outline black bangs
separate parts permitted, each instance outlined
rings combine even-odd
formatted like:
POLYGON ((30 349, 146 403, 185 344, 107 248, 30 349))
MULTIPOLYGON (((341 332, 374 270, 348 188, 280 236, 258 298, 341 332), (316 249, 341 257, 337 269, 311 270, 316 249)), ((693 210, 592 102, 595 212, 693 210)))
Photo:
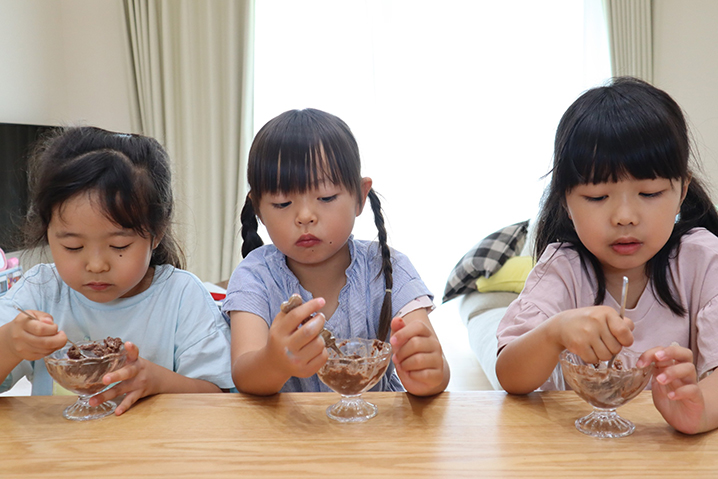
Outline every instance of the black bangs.
POLYGON ((54 171, 52 181, 47 181, 44 189, 45 193, 39 201, 40 210, 44 212, 43 222, 50 223, 52 212, 52 205, 60 205, 78 194, 86 192, 95 194, 101 208, 109 219, 124 228, 131 229, 145 237, 152 233, 150 225, 155 223, 147 220, 155 206, 159 203, 159 199, 154 197, 151 181, 143 170, 133 165, 129 158, 115 150, 97 150, 80 156, 66 163, 63 168, 54 171))
POLYGON ((566 112, 558 127, 555 148, 554 178, 561 178, 561 191, 568 191, 578 184, 614 182, 631 177, 638 179, 687 179, 690 175, 688 166, 689 144, 684 117, 676 103, 660 91, 646 90, 636 80, 618 79, 611 89, 599 88, 584 93, 566 112), (673 122, 666 121, 666 117, 675 118, 673 122))
POLYGON ((286 112, 267 123, 257 134, 249 154, 248 180, 253 197, 257 200, 265 193, 300 193, 319 186, 323 181, 343 186, 358 196, 360 192, 361 171, 358 147, 347 125, 337 117, 317 110, 306 109, 286 112))

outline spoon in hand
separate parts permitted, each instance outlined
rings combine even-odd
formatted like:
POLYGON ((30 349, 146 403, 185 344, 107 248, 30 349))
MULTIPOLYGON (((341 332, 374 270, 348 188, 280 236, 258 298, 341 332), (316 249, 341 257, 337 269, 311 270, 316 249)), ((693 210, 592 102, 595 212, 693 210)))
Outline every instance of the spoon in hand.
MULTIPOLYGON (((335 338, 329 329, 323 328, 320 333, 325 343, 326 347, 335 351, 338 355, 343 357, 344 355, 337 345, 335 338)), ((289 299, 281 304, 280 309, 285 314, 302 304, 303 300, 298 294, 293 294, 289 299)), ((303 323, 311 318, 307 318, 303 323)))
MULTIPOLYGON (((87 358, 91 358, 96 357, 90 355, 85 351, 81 349, 78 345, 68 338, 68 342, 70 342, 80 353, 82 355, 87 358)), ((19 306, 15 305, 15 309, 16 309, 32 319, 38 320, 38 318, 19 307, 19 306)))
MULTIPOLYGON (((623 319, 625 315, 625 306, 627 294, 628 282, 628 278, 624 275, 623 280, 621 298, 620 317, 623 319)), ((607 369, 610 369, 613 365, 616 355, 613 355, 609 361, 607 365, 607 369)))

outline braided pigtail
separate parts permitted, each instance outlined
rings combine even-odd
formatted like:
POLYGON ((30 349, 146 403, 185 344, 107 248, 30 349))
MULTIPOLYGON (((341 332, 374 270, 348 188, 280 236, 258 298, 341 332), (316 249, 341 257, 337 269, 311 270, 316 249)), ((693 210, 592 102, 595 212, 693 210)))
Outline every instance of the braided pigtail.
POLYGON ((382 213, 380 199, 374 190, 370 189, 368 196, 374 216, 375 222, 378 232, 378 237, 381 251, 382 263, 381 274, 383 274, 385 281, 385 294, 381 309, 380 318, 377 334, 377 338, 381 340, 385 340, 389 333, 392 317, 392 303, 391 292, 393 285, 393 269, 391 261, 391 253, 387 241, 387 235, 384 218, 382 213))
POLYGON ((243 242, 241 251, 244 258, 253 250, 263 245, 263 241, 258 233, 258 224, 257 219, 249 193, 246 198, 245 203, 241 211, 240 218, 242 226, 241 227, 241 234, 243 242))

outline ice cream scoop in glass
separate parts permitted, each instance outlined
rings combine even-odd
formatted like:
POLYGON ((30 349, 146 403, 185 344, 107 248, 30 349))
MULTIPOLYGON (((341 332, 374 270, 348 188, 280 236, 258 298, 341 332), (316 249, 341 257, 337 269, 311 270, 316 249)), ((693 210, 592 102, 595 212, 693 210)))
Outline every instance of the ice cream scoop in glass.
MULTIPOLYGON (((115 402, 107 401, 97 406, 91 406, 89 402, 90 398, 116 385, 116 382, 106 386, 101 379, 107 374, 121 368, 126 362, 127 354, 123 344, 119 338, 107 338, 119 340, 119 347, 110 349, 111 352, 105 354, 101 352, 92 357, 80 356, 77 360, 67 356, 72 346, 68 345, 52 353, 44 358, 46 368, 51 377, 61 386, 79 396, 76 402, 64 410, 63 415, 66 419, 81 421, 101 418, 113 413, 116 407, 115 402)), ((95 346, 107 340, 83 342, 77 344, 79 349, 91 350, 95 346)))
POLYGON ((571 388, 594 408, 590 414, 577 420, 575 424, 578 430, 590 436, 605 438, 629 436, 635 429, 635 425, 630 421, 619 416, 615 409, 628 402, 644 390, 651 378, 655 365, 651 363, 641 368, 635 366, 641 354, 624 347, 612 361, 612 365, 608 368, 608 361, 602 361, 596 364, 586 363, 577 355, 565 349, 559 357, 564 378, 571 388))
POLYGON ((320 380, 330 388, 342 396, 339 402, 329 407, 326 411, 328 417, 340 422, 363 422, 377 415, 378 408, 374 405, 361 398, 361 394, 377 384, 386 371, 392 357, 392 348, 389 343, 374 339, 353 338, 338 341, 337 345, 344 355, 340 356, 335 352, 329 349, 329 359, 317 373, 320 380))

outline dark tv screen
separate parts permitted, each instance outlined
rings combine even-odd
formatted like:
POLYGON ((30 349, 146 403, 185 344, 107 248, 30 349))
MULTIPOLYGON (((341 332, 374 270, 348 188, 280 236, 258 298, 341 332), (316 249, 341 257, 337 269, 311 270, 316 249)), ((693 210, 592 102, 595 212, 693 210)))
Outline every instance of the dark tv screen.
POLYGON ((28 158, 36 142, 54 128, 50 126, 23 124, 0 123, 0 248, 7 252, 14 251, 21 247, 20 226, 27 211, 28 201, 28 158))

